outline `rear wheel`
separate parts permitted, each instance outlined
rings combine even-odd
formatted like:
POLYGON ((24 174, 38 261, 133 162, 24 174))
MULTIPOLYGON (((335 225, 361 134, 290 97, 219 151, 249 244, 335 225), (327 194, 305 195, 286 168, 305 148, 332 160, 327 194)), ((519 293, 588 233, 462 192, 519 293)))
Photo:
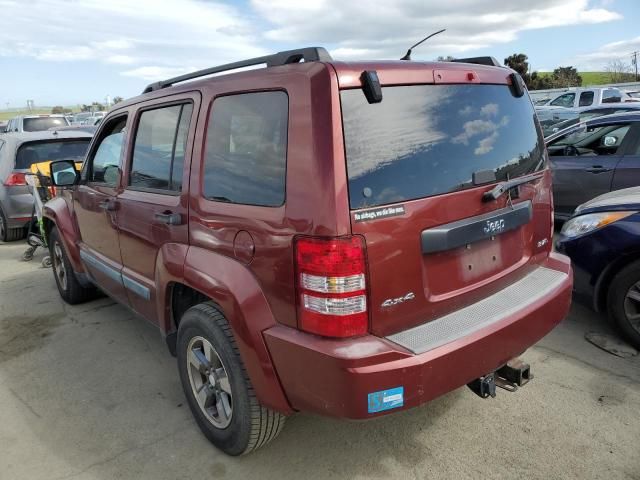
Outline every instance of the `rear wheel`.
POLYGON ((609 288, 608 295, 608 306, 609 314, 619 327, 629 342, 635 347, 640 349, 640 260, 629 265, 620 271, 613 279, 609 288))
POLYGON ((0 241, 7 242, 16 241, 24 238, 25 234, 24 228, 9 228, 7 220, 4 212, 0 206, 0 241))
POLYGON ((58 230, 54 227, 49 234, 49 244, 51 264, 57 286, 61 297, 69 304, 76 304, 84 302, 93 298, 96 292, 95 288, 82 286, 76 277, 61 239, 58 230))
POLYGON ((202 432, 214 445, 229 455, 240 455, 248 453, 266 444, 278 435, 282 428, 286 417, 263 406, 259 403, 243 364, 230 327, 221 312, 212 303, 208 302, 191 307, 180 320, 177 341, 177 358, 181 382, 191 410, 202 432))

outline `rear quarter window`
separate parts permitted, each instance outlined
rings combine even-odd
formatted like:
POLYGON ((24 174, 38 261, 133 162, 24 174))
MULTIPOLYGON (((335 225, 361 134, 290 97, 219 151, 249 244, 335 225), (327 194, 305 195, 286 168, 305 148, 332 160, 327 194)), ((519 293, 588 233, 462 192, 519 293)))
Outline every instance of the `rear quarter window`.
POLYGON ((288 98, 286 93, 281 91, 249 93, 220 97, 213 101, 209 119, 205 153, 203 193, 207 199, 224 202, 273 207, 282 205, 285 200, 285 185, 288 123, 288 98))

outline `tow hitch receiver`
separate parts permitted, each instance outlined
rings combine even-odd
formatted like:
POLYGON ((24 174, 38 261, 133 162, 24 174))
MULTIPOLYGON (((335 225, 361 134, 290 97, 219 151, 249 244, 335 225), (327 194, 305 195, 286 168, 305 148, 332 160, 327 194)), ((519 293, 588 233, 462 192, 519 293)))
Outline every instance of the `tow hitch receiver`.
POLYGON ((482 398, 496 397, 496 386, 510 392, 515 392, 519 386, 522 386, 529 382, 533 377, 530 371, 530 366, 518 358, 514 358, 495 372, 486 375, 474 380, 467 385, 472 391, 482 398))
POLYGON ((524 362, 519 358, 514 358, 496 372, 498 376, 517 386, 522 386, 529 382, 533 377, 530 371, 530 365, 524 362))

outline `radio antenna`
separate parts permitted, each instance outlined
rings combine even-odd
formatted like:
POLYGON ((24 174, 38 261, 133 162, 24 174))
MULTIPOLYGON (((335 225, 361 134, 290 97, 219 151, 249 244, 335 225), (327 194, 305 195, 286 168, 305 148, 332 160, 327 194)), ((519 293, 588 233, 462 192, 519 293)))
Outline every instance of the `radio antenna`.
POLYGON ((399 60, 404 60, 409 61, 411 60, 411 56, 412 50, 413 49, 432 37, 445 31, 447 29, 443 29, 441 30, 431 34, 418 42, 414 45, 410 47, 404 57, 403 57, 399 60))

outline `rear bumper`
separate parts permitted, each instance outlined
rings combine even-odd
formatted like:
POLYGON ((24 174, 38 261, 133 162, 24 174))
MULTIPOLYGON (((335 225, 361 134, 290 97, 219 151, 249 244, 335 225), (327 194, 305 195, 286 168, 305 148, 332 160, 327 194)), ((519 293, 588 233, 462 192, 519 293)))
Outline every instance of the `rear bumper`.
POLYGON ((27 226, 31 219, 33 210, 34 200, 32 195, 27 189, 27 187, 6 187, 9 191, 3 201, 3 209, 7 218, 8 228, 21 228, 27 226))
POLYGON ((297 410, 344 418, 363 419, 414 407, 462 386, 479 377, 495 370, 523 352, 554 328, 568 313, 571 300, 572 274, 569 260, 564 256, 553 254, 544 267, 565 273, 563 280, 545 296, 500 320, 468 335, 419 354, 415 354, 391 341, 370 335, 346 340, 325 339, 280 325, 266 330, 264 336, 279 378, 291 405, 297 410), (374 413, 369 412, 369 394, 403 387, 403 407, 374 413))

